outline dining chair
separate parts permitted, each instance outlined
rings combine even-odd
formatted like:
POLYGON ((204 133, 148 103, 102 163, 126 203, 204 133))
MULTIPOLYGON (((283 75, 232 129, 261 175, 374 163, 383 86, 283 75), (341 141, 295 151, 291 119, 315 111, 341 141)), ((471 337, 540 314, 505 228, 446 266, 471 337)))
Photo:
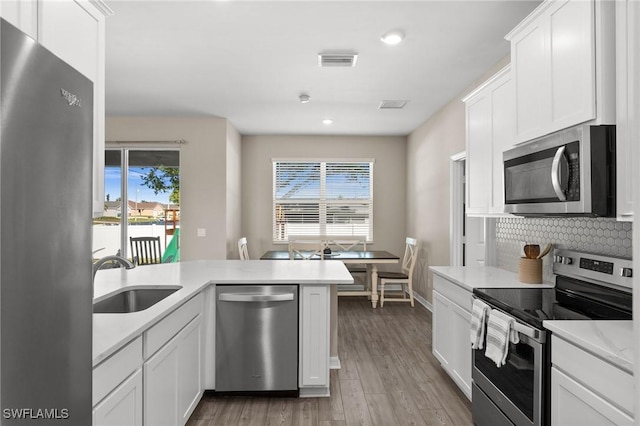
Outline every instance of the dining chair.
POLYGON ((143 265, 158 264, 162 263, 162 257, 160 241, 160 236, 156 237, 130 237, 131 253, 134 264, 142 266, 143 265))
POLYGON ((294 260, 308 260, 315 256, 322 260, 324 259, 324 251, 325 245, 322 239, 316 236, 316 240, 306 239, 299 240, 294 238, 289 240, 289 259, 294 260))
POLYGON ((238 240, 238 248, 239 252, 240 260, 248 260, 250 259, 248 251, 247 237, 243 237, 238 240))
POLYGON ((366 251, 366 236, 353 236, 350 235, 346 236, 333 236, 327 237, 327 243, 328 247, 334 249, 344 251, 366 251))
MULTIPOLYGON (((343 251, 366 251, 367 244, 366 240, 366 236, 362 235, 361 236, 355 235, 346 235, 344 236, 332 236, 327 238, 327 247, 332 250, 343 251)), ((353 264, 349 263, 346 266, 351 275, 356 279, 359 277, 364 279, 363 284, 365 290, 370 284, 368 278, 368 270, 366 266, 362 264, 353 264)))
POLYGON ((406 242, 405 251, 400 272, 384 271, 377 272, 380 280, 380 307, 384 306, 385 301, 392 301, 409 302, 412 308, 414 305, 414 297, 412 283, 413 274, 419 248, 417 244, 417 240, 413 238, 407 237, 406 242), (385 297, 385 284, 401 284, 401 297, 393 297, 391 298, 385 297), (407 292, 409 296, 407 299, 407 292))

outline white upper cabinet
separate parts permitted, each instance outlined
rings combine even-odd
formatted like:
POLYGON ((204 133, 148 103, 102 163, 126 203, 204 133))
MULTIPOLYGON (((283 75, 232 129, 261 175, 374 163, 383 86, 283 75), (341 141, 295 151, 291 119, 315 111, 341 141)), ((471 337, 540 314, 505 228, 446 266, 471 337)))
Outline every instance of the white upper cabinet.
POLYGON ((550 0, 543 3, 536 9, 510 33, 505 37, 511 42, 511 59, 515 89, 515 106, 516 142, 522 142, 581 123, 594 120, 594 124, 615 124, 614 2, 588 0, 550 0))
POLYGON ((7 21, 31 37, 37 40, 37 10, 38 4, 37 0, 2 0, 0 3, 0 16, 7 21))
POLYGON ((109 8, 100 0, 0 0, 0 15, 5 19, 29 35, 92 81, 94 85, 93 113, 94 127, 93 193, 92 204, 94 216, 104 215, 104 155, 105 121, 105 17, 112 14, 109 8))
POLYGON ((616 4, 616 126, 617 215, 618 220, 633 221, 633 195, 635 178, 634 171, 638 163, 638 140, 640 140, 640 2, 632 0, 618 0, 616 4))
POLYGON ((492 216, 504 214, 504 195, 503 152, 513 146, 515 137, 514 128, 514 94, 510 66, 507 66, 496 74, 463 99, 466 107, 466 183, 466 214, 473 216, 492 216))

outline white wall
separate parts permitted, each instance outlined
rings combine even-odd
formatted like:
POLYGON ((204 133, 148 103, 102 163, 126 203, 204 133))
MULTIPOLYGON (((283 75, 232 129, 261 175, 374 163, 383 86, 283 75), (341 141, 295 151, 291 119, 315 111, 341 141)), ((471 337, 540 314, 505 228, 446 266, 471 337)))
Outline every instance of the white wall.
POLYGON ((257 258, 265 251, 273 249, 285 249, 282 245, 272 245, 272 158, 298 158, 375 159, 373 184, 374 192, 374 242, 370 249, 387 250, 402 256, 406 232, 405 219, 407 174, 405 169, 407 154, 405 137, 329 136, 243 136, 242 143, 242 229, 248 240, 250 257, 257 258))
POLYGON ((237 220, 240 207, 236 195, 227 203, 228 188, 227 179, 233 180, 239 173, 237 166, 240 137, 225 119, 212 117, 106 117, 106 139, 110 141, 161 141, 183 139, 187 142, 180 147, 181 185, 181 221, 180 226, 181 260, 208 259, 227 259, 227 238, 238 238, 227 234, 228 225, 232 231, 239 227, 237 220), (206 229, 206 237, 197 237, 197 229, 206 229), (228 151, 234 151, 228 155, 232 165, 227 167, 228 151))
POLYGON ((429 118, 408 136, 407 155, 406 165, 407 169, 407 233, 417 238, 420 242, 422 251, 419 257, 415 272, 414 289, 430 303, 432 287, 432 275, 428 270, 429 266, 450 265, 449 235, 450 229, 450 156, 465 150, 465 108, 461 99, 481 83, 509 63, 509 57, 505 57, 489 70, 468 88, 429 118))

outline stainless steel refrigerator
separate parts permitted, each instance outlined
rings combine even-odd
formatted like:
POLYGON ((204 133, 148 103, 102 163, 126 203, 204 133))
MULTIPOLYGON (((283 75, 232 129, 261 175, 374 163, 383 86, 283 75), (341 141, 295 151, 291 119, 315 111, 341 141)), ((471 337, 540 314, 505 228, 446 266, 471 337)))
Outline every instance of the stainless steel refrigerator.
POLYGON ((91 225, 93 113, 93 87, 92 82, 30 38, 5 21, 0 19, 0 406, 1 424, 50 424, 91 425, 92 381, 92 312, 91 225))

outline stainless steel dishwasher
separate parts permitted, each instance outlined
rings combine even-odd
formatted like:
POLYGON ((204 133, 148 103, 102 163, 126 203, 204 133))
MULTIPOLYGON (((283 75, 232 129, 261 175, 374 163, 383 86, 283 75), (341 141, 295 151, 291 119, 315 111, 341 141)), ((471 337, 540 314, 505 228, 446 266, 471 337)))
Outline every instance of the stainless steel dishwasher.
POLYGON ((248 394, 267 392, 279 392, 287 395, 298 394, 298 285, 270 285, 248 284, 246 285, 216 285, 216 392, 234 392, 248 394))

